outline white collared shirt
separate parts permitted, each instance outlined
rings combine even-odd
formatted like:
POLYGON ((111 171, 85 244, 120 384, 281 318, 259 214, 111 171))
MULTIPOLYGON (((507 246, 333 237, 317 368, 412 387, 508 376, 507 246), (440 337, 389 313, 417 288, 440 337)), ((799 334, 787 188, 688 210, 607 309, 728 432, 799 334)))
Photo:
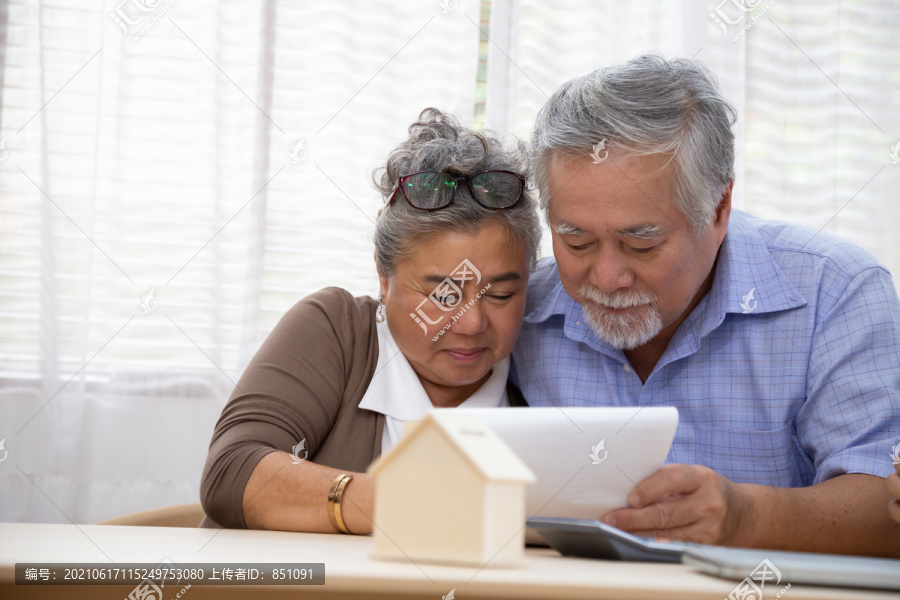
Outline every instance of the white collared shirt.
MULTIPOLYGON (((386 415, 382 441, 382 455, 386 452, 401 438, 403 422, 422 420, 433 406, 418 377, 409 362, 394 341, 386 321, 376 324, 379 354, 374 376, 358 407, 386 415)), ((506 357, 493 367, 492 375, 475 393, 460 405, 467 407, 500 407, 509 406, 506 388, 510 359, 506 357)))

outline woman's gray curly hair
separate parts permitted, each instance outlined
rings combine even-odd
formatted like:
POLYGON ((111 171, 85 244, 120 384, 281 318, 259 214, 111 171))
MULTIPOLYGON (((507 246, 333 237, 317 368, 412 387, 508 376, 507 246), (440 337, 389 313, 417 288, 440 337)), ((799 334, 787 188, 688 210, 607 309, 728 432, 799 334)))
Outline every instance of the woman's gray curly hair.
MULTIPOLYGON (((505 142, 497 132, 473 130, 462 126, 456 118, 435 108, 426 108, 409 128, 409 137, 391 152, 384 166, 375 171, 372 178, 374 186, 387 202, 400 176, 421 171, 440 171, 455 176, 471 176, 488 170, 506 170, 528 177, 529 167, 526 145, 512 136, 505 142)), ((526 188, 516 206, 502 210, 482 207, 473 197, 466 185, 457 188, 453 203, 439 210, 425 211, 411 207, 399 193, 392 203, 379 210, 374 239, 376 262, 380 275, 388 277, 393 276, 398 259, 410 254, 417 244, 435 234, 450 231, 477 233, 484 224, 495 223, 505 228, 509 241, 522 243, 532 267, 536 261, 541 234, 540 223, 534 193, 526 188)))

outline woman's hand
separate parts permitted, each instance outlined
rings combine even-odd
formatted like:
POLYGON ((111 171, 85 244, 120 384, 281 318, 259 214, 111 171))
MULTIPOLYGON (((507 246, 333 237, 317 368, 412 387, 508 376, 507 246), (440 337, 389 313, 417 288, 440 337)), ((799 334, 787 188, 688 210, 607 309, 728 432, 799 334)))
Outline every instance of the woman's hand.
POLYGON ((275 451, 265 456, 257 465, 250 477, 244 491, 243 500, 244 522, 249 529, 263 529, 289 531, 332 533, 336 532, 329 519, 327 505, 328 494, 334 478, 344 472, 354 478, 346 486, 341 504, 342 516, 347 528, 354 534, 367 534, 372 532, 372 520, 374 505, 374 478, 369 474, 343 471, 308 461, 296 463, 294 457, 287 452, 275 451))

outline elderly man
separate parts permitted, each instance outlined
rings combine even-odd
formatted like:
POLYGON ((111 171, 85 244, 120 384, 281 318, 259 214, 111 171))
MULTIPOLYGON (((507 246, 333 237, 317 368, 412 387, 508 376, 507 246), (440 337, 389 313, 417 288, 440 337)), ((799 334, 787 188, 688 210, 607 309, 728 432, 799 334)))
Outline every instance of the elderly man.
MULTIPOLYGON (((681 418, 667 466, 636 484, 628 506, 602 516, 605 522, 638 534, 696 542, 825 552, 900 555, 900 526, 888 518, 889 495, 883 479, 891 470, 890 448, 900 440, 900 307, 889 272, 865 251, 829 235, 790 224, 760 220, 732 208, 735 112, 717 89, 711 74, 699 62, 644 56, 620 66, 599 70, 564 84, 538 114, 532 142, 535 177, 552 234, 555 259, 543 259, 532 276, 525 321, 514 355, 517 381, 531 406, 676 406, 681 418)), ((605 442, 612 455, 615 440, 605 442)))

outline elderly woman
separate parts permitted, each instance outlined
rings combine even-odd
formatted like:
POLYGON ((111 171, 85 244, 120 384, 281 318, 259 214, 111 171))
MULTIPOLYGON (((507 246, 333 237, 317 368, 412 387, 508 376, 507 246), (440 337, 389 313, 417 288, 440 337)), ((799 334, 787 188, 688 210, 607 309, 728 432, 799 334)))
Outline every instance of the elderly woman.
POLYGON ((541 231, 534 199, 526 187, 527 158, 521 144, 507 145, 495 134, 462 128, 455 117, 427 108, 409 129, 410 137, 393 151, 373 180, 387 202, 378 217, 374 238, 376 267, 380 282, 379 301, 330 287, 302 299, 283 317, 247 367, 215 427, 201 483, 201 501, 207 517, 200 526, 321 532, 370 533, 373 528, 373 478, 363 472, 369 464, 398 441, 404 421, 421 419, 433 407, 525 405, 520 392, 507 381, 510 354, 522 323, 529 270, 535 260, 541 231))

